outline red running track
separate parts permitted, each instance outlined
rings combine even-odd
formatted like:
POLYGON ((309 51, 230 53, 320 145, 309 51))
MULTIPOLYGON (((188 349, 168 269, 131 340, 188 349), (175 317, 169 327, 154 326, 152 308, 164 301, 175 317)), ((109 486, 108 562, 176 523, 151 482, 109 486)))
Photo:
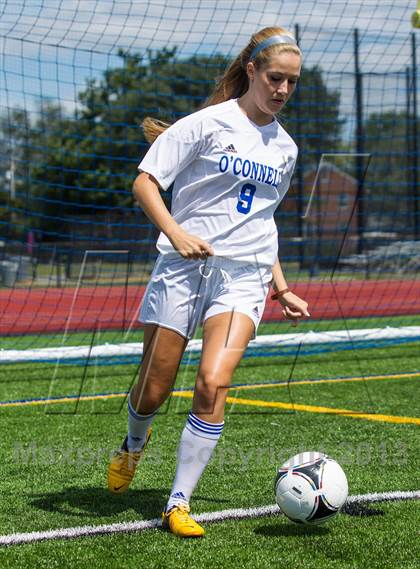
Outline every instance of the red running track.
MULTIPOLYGON (((96 328, 103 329, 127 329, 131 322, 137 327, 137 313, 145 288, 141 286, 107 286, 103 287, 86 287, 79 290, 78 295, 75 288, 15 289, 0 291, 0 335, 34 334, 92 330, 96 328)), ((327 319, 420 314, 420 280, 389 280, 387 281, 363 281, 314 283, 310 282, 296 284, 293 289, 298 295, 308 301, 312 319, 327 319)), ((279 302, 268 299, 263 319, 267 321, 282 319, 279 302)))

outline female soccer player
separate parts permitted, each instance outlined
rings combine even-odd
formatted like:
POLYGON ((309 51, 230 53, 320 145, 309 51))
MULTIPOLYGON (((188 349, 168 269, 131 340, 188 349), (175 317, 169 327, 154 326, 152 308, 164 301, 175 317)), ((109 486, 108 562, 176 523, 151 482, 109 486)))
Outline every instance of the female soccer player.
POLYGON ((127 490, 150 437, 151 425, 157 411, 170 394, 183 353, 198 324, 203 323, 203 345, 192 405, 179 445, 176 473, 169 499, 162 516, 162 526, 180 537, 200 537, 205 531, 189 516, 189 500, 222 433, 226 395, 234 372, 250 340, 254 336, 263 313, 266 297, 271 282, 286 318, 295 321, 308 316, 307 303, 289 290, 277 257, 278 237, 273 215, 289 186, 297 155, 296 145, 275 118, 293 93, 301 71, 301 53, 293 37, 283 28, 264 28, 252 36, 249 43, 228 68, 203 108, 169 126, 147 118, 143 124, 146 136, 154 142, 139 166, 140 172, 133 185, 134 196, 149 218, 161 231, 157 244, 159 255, 143 300, 139 321, 144 322, 144 355, 138 382, 131 391, 128 403, 128 435, 109 465, 108 485, 111 492, 120 493, 127 490), (173 183, 171 214, 160 197, 160 189, 167 190, 173 183))

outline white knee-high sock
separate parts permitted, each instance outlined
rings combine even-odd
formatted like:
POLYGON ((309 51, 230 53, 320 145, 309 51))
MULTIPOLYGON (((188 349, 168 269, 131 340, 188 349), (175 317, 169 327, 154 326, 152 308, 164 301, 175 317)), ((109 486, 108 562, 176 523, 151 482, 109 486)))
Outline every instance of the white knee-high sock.
POLYGON ((141 450, 146 442, 148 429, 154 419, 156 412, 146 415, 142 415, 137 413, 134 408, 129 397, 128 402, 128 425, 127 448, 130 452, 137 452, 141 450))
POLYGON ((178 450, 178 456, 176 472, 169 500, 166 509, 167 512, 173 507, 180 504, 187 505, 196 486, 204 470, 210 459, 219 439, 223 429, 224 423, 209 423, 200 419, 190 412, 182 434, 178 450))

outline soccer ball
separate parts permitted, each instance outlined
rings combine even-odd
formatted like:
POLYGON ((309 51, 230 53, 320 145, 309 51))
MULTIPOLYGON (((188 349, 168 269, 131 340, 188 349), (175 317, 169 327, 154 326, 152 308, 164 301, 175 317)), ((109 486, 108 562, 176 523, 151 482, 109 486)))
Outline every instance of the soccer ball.
POLYGON ((311 524, 321 524, 336 515, 344 504, 348 495, 348 485, 346 476, 340 465, 334 460, 323 453, 315 452, 304 452, 292 457, 279 468, 275 481, 275 495, 277 504, 283 513, 291 520, 298 523, 311 524))

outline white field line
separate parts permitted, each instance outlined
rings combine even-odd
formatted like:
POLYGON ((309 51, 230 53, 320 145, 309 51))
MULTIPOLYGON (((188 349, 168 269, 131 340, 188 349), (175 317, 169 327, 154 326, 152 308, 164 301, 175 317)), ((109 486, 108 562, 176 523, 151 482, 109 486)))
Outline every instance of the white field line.
MULTIPOLYGON (((140 532, 145 530, 154 529, 161 527, 161 519, 154 519, 130 522, 124 522, 94 526, 83 526, 25 533, 16 533, 0 536, 0 546, 7 546, 31 543, 42 541, 62 539, 72 539, 82 537, 100 535, 107 535, 119 533, 140 532)), ((217 522, 224 520, 254 518, 281 514, 276 504, 254 508, 225 510, 200 514, 193 517, 198 523, 217 522)), ((420 491, 395 491, 393 492, 375 493, 350 496, 345 504, 382 502, 390 501, 420 499, 420 491)))
MULTIPOLYGON (((420 336, 420 326, 407 326, 405 327, 391 327, 368 329, 321 332, 310 331, 302 333, 266 335, 262 335, 249 343, 249 348, 274 347, 282 348, 292 346, 312 345, 329 343, 333 344, 345 342, 362 342, 379 340, 408 339, 417 340, 420 336)), ((77 346, 16 350, 0 350, 0 363, 14 363, 36 361, 62 361, 88 357, 93 358, 119 356, 140 356, 143 351, 143 343, 107 344, 92 346, 77 346)), ((198 339, 189 342, 186 352, 196 352, 201 351, 202 341, 198 339)))

